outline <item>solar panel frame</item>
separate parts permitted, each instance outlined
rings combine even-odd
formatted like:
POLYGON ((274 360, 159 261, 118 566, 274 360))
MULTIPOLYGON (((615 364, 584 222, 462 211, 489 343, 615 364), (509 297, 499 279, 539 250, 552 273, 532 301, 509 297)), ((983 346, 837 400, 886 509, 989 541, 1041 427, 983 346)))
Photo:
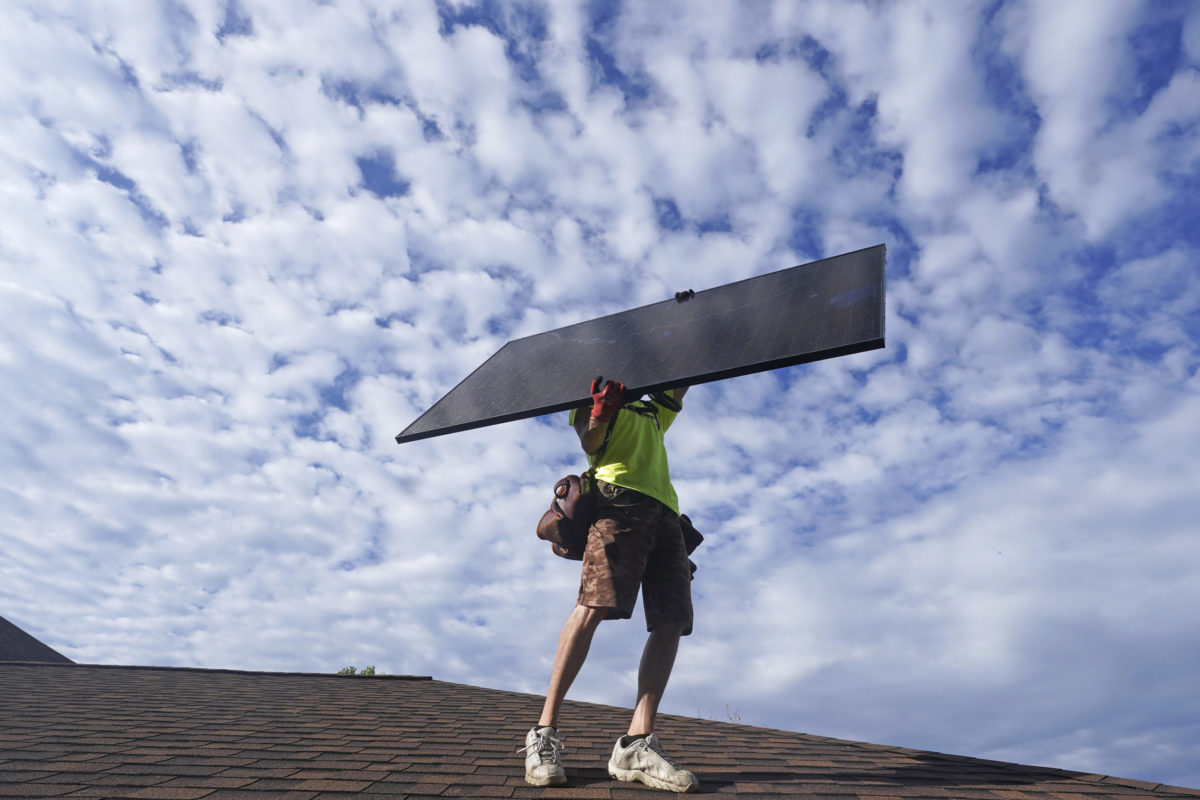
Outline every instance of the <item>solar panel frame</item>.
POLYGON ((684 301, 670 299, 509 341, 394 438, 398 444, 557 412, 589 404, 588 384, 597 374, 625 382, 633 395, 736 377, 884 347, 886 247, 882 244, 699 291, 684 301), (546 385, 538 394, 530 392, 518 381, 534 374, 546 385))

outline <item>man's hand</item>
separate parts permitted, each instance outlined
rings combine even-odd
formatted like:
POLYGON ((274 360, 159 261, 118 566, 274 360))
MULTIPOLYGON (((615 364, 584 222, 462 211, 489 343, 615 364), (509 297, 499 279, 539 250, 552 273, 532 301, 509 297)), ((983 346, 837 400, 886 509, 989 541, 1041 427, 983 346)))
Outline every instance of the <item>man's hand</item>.
POLYGON ((591 413, 591 417, 599 422, 604 423, 608 422, 619 407, 624 403, 626 387, 623 383, 618 383, 611 380, 607 381, 601 390, 602 376, 598 376, 591 384, 591 395, 594 403, 591 413))

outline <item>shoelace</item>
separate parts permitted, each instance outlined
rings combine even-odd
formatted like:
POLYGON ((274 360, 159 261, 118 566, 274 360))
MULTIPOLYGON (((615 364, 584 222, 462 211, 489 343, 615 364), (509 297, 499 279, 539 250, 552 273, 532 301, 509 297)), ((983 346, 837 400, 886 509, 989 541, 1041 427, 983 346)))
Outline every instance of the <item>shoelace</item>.
POLYGON ((566 751, 565 742, 561 737, 552 737, 537 733, 535 742, 517 750, 516 753, 526 753, 531 749, 536 749, 539 758, 543 763, 548 760, 557 761, 559 754, 566 751))
POLYGON ((653 750, 656 753, 670 766, 675 769, 682 769, 679 764, 672 759, 662 748, 660 744, 656 742, 652 744, 648 739, 642 739, 639 744, 645 749, 653 750))

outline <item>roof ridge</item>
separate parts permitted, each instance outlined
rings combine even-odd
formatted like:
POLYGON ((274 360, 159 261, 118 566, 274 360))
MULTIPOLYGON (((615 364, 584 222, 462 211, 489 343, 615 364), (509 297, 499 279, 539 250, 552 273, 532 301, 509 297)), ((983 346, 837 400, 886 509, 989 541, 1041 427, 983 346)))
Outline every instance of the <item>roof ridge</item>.
POLYGON ((0 661, 0 666, 31 666, 65 668, 94 668, 118 670, 142 670, 192 672, 225 674, 333 678, 338 679, 355 678, 402 680, 417 681, 432 680, 432 676, 393 674, 354 674, 320 673, 289 671, 245 670, 226 668, 211 668, 187 666, 102 664, 16 661, 0 661))

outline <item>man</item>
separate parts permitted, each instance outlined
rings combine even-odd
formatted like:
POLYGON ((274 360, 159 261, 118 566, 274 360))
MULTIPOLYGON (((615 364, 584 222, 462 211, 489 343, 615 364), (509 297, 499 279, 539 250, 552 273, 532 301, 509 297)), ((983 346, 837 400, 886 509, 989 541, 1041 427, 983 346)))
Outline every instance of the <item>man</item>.
POLYGON ((630 619, 640 586, 649 634, 639 667, 637 701, 627 735, 618 739, 609 762, 609 775, 623 781, 639 781, 657 788, 687 793, 698 790, 697 778, 667 757, 654 731, 657 709, 672 669, 680 637, 692 630, 691 574, 678 514, 678 499, 670 481, 664 435, 676 416, 687 387, 671 391, 675 402, 641 401, 625 404, 625 386, 610 380, 601 389, 599 377, 591 385, 593 404, 590 415, 574 409, 569 417, 595 470, 599 495, 596 519, 588 533, 577 604, 560 633, 548 692, 539 722, 526 736, 526 781, 534 785, 561 785, 567 782, 561 760, 562 742, 557 731, 561 703, 586 658, 594 632, 603 619, 630 619))

